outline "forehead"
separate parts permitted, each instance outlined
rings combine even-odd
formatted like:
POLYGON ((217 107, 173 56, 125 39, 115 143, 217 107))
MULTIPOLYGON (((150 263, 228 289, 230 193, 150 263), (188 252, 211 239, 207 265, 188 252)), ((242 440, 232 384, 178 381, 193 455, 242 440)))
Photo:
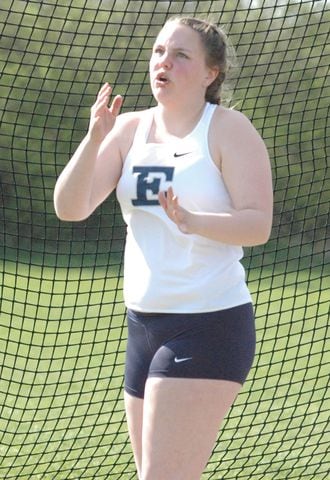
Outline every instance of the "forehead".
POLYGON ((186 47, 192 50, 198 49, 202 49, 202 44, 198 33, 194 31, 191 27, 175 22, 168 22, 162 29, 159 33, 154 44, 159 45, 163 45, 170 46, 174 48, 182 47, 186 47))

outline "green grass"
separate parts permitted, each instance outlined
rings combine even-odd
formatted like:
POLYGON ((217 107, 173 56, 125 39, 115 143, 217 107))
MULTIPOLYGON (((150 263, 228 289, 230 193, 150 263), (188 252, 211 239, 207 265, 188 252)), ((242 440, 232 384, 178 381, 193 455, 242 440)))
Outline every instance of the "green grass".
MULTIPOLYGON (((4 262, 2 272, 2 306, 0 320, 0 461, 0 479, 30 480, 115 479, 127 480, 136 478, 124 419, 122 388, 126 333, 120 281, 117 271, 54 268, 4 262)), ((308 271, 296 272, 271 271, 263 268, 256 276, 250 275, 250 288, 256 303, 258 347, 255 363, 248 380, 226 420, 204 479, 227 479, 282 480, 299 478, 318 480, 327 478, 324 462, 327 445, 325 434, 330 401, 326 396, 328 376, 325 339, 327 332, 329 297, 321 277, 308 271)))

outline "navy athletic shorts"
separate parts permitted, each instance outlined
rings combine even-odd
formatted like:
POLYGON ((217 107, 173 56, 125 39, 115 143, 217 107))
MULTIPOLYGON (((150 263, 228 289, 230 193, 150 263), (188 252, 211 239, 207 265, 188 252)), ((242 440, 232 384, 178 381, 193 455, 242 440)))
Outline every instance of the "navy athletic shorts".
POLYGON ((148 377, 163 377, 228 380, 243 384, 249 372, 253 362, 256 344, 253 305, 249 303, 225 310, 203 313, 176 314, 170 313, 144 313, 128 310, 128 336, 125 373, 125 389, 127 393, 140 398, 144 397, 145 384, 148 377))

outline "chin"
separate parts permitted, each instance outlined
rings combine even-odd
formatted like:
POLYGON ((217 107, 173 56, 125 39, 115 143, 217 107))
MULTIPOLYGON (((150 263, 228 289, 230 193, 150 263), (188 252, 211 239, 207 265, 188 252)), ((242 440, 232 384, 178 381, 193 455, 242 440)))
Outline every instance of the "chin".
POLYGON ((179 101, 178 100, 174 95, 164 89, 157 89, 153 90, 153 95, 158 104, 167 105, 175 104, 179 101))

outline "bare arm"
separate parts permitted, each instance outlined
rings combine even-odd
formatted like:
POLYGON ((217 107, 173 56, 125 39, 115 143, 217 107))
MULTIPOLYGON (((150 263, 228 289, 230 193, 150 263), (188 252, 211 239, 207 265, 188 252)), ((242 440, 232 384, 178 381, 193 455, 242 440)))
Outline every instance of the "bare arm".
POLYGON ((265 243, 268 239, 271 231, 273 198, 270 164, 265 144, 255 129, 246 117, 238 112, 226 111, 216 127, 210 139, 215 138, 214 142, 215 146, 214 151, 222 170, 222 175, 232 201, 232 209, 226 212, 210 213, 191 212, 184 209, 180 206, 180 200, 175 195, 172 189, 167 192, 167 196, 162 192, 159 198, 161 204, 170 218, 175 222, 183 233, 198 234, 223 243, 238 245, 251 246, 265 243))
POLYGON ((91 118, 88 132, 67 165, 62 172, 57 181, 54 192, 54 203, 56 214, 61 220, 76 221, 82 220, 89 216, 104 199, 115 187, 120 176, 122 165, 118 127, 117 117, 122 104, 121 96, 116 96, 109 109, 108 104, 112 88, 106 83, 101 89, 95 103, 91 109, 91 118))

